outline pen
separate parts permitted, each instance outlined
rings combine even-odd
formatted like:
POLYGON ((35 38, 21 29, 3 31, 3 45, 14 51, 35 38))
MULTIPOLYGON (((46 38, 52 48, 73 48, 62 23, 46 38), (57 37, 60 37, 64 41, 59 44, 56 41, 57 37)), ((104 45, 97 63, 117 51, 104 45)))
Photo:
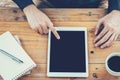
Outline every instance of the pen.
POLYGON ((9 57, 13 60, 19 63, 24 63, 24 62, 16 57, 5 51, 1 49, 0 48, 0 52, 9 57))

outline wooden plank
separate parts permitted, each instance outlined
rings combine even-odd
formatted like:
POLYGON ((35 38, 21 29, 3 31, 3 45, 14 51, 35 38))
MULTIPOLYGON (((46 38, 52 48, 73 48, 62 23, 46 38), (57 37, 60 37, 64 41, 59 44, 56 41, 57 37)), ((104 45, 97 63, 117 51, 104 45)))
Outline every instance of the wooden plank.
POLYGON ((55 26, 74 26, 81 27, 79 26, 87 27, 88 31, 88 43, 89 51, 88 49, 89 57, 89 77, 87 78, 50 78, 46 77, 46 73, 47 53, 47 35, 41 35, 37 33, 30 28, 28 22, 27 24, 26 19, 23 13, 18 9, 17 8, 7 9, 3 8, 5 9, 0 9, 0 34, 1 34, 6 31, 9 31, 13 33, 11 34, 17 35, 19 36, 23 47, 30 57, 37 63, 38 67, 34 69, 33 69, 31 74, 23 77, 18 80, 120 80, 120 78, 118 77, 110 76, 112 75, 108 74, 105 68, 105 65, 104 65, 106 57, 112 52, 120 52, 120 48, 119 50, 120 45, 117 45, 120 43, 119 41, 115 41, 113 46, 109 48, 105 49, 94 48, 94 46, 93 41, 95 37, 94 33, 94 29, 96 25, 98 20, 103 16, 105 15, 105 10, 101 9, 61 9, 43 9, 43 13, 44 11, 50 18, 55 26), (62 12, 64 13, 61 13, 62 12), (15 22, 16 21, 18 22, 15 22))
MULTIPOLYGON (((57 9, 58 8, 54 9, 56 8, 52 9, 53 8, 49 9, 40 9, 46 14, 47 14, 52 21, 69 21, 69 22, 73 21, 71 22, 75 21, 73 22, 85 21, 89 22, 92 21, 96 21, 102 17, 104 16, 106 11, 102 9, 59 9, 61 8, 57 9)), ((9 8, 2 8, 4 9, 0 9, 0 21, 26 21, 26 17, 25 16, 21 10, 17 8, 13 8, 7 9, 9 8)))
MULTIPOLYGON (((28 24, 26 23, 28 22, 0 22, 0 34, 1 34, 6 31, 11 31, 14 35, 18 35, 19 36, 22 43, 23 48, 24 48, 33 59, 36 63, 41 64, 39 63, 44 63, 44 64, 46 63, 47 51, 47 35, 41 35, 37 33, 31 29, 30 29, 28 24)), ((78 22, 77 24, 73 22, 70 22, 72 23, 67 25, 73 26, 71 25, 78 26, 83 26, 83 25, 87 27, 88 29, 88 42, 89 52, 88 50, 89 54, 89 63, 104 63, 105 60, 108 55, 113 52, 120 52, 120 48, 119 50, 120 45, 118 45, 120 42, 118 41, 114 42, 114 45, 112 47, 105 49, 94 48, 94 46, 93 41, 95 37, 93 32, 90 31, 94 28, 94 27, 96 24, 96 22, 78 22)), ((60 25, 67 26, 66 23, 67 22, 56 22, 55 26, 60 25)))
POLYGON ((116 77, 112 76, 109 74, 108 73, 105 68, 105 65, 103 64, 89 64, 89 77, 87 78, 48 78, 46 75, 46 70, 47 72, 46 68, 47 70, 46 66, 48 65, 44 64, 38 64, 38 67, 35 69, 31 71, 33 72, 29 75, 27 75, 23 77, 20 77, 22 78, 18 80, 119 80, 120 78, 120 77, 116 77))

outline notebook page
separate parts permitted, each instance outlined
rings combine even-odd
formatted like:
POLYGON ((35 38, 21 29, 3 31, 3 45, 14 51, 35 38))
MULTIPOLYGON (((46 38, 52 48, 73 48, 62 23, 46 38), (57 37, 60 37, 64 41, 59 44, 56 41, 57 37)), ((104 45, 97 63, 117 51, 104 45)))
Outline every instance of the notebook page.
POLYGON ((36 66, 36 65, 32 60, 23 49, 17 42, 11 34, 10 32, 7 32, 3 34, 0 36, 0 49, 4 49, 3 50, 8 52, 12 55, 18 58, 24 62, 25 63, 19 63, 13 60, 9 57, 1 53, 0 54, 0 64, 3 64, 1 65, 0 66, 0 73, 3 78, 3 79, 8 80, 15 79, 28 71, 32 68, 36 66))
MULTIPOLYGON (((16 35, 14 35, 14 39, 18 42, 18 44, 22 47, 19 37, 16 35)), ((28 71, 28 72, 23 75, 26 75, 31 74, 31 71, 28 71)))

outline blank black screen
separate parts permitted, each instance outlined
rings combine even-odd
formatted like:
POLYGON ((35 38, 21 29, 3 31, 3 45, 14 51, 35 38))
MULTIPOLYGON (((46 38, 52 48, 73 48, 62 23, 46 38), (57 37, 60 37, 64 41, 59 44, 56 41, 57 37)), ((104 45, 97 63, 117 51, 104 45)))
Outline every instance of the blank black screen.
POLYGON ((51 38, 50 53, 50 72, 86 72, 85 55, 85 32, 83 31, 58 31, 59 34, 61 38, 60 40, 57 40, 53 34, 52 32, 51 34, 51 38))

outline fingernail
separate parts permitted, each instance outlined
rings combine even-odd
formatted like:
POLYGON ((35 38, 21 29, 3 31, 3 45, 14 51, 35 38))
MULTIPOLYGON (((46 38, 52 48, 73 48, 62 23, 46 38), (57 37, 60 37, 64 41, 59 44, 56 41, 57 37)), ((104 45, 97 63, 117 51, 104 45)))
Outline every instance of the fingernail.
POLYGON ((59 41, 60 37, 60 36, 58 36, 57 38, 59 41))

